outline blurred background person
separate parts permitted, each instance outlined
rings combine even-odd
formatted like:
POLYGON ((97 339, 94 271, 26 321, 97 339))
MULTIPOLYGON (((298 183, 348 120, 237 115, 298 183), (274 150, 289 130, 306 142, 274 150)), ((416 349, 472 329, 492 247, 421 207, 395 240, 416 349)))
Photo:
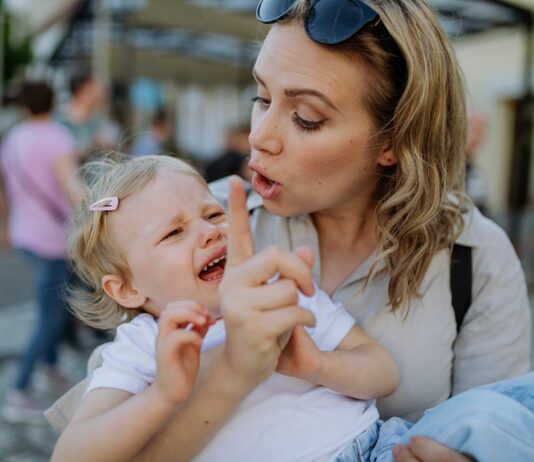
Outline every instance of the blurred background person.
POLYGON ((207 181, 211 182, 230 175, 238 175, 249 182, 252 174, 248 166, 248 158, 250 154, 250 147, 248 139, 250 128, 249 126, 240 126, 230 129, 227 133, 225 139, 225 149, 223 153, 213 161, 206 166, 205 176, 207 181))
POLYGON ((68 196, 69 189, 71 201, 76 202, 82 198, 82 187, 76 179, 77 161, 75 155, 75 143, 69 132, 52 118, 54 94, 50 86, 44 82, 27 82, 22 85, 20 93, 20 103, 26 109, 27 117, 8 132, 1 146, 0 163, 5 192, 3 200, 7 205, 2 215, 7 222, 2 223, 2 229, 6 229, 11 246, 29 259, 33 267, 35 295, 38 313, 36 325, 25 350, 19 359, 17 375, 11 389, 7 391, 2 411, 3 418, 12 422, 32 422, 43 419, 42 415, 45 405, 37 400, 31 390, 31 381, 36 363, 41 359, 46 366, 47 379, 53 384, 62 388, 68 385, 57 367, 58 347, 63 339, 69 314, 62 297, 63 286, 69 276, 65 250, 66 229, 71 212, 68 196))
POLYGON ((151 124, 147 131, 142 132, 135 136, 130 149, 129 154, 133 157, 160 154, 164 152, 165 150, 164 146, 169 140, 172 134, 172 125, 168 114, 164 109, 160 108, 155 113, 152 119, 151 124))
POLYGON ((482 114, 473 111, 468 114, 468 137, 466 147, 466 170, 465 187, 467 195, 471 198, 474 203, 484 215, 488 215, 489 187, 487 178, 476 164, 476 159, 483 141, 486 128, 486 120, 482 114))
POLYGON ((69 87, 71 95, 71 99, 64 109, 56 114, 55 118, 69 130, 75 141, 77 153, 82 162, 91 156, 93 149, 99 146, 99 135, 102 129, 103 120, 99 113, 105 101, 105 91, 104 86, 99 77, 90 72, 82 72, 71 76, 69 87))

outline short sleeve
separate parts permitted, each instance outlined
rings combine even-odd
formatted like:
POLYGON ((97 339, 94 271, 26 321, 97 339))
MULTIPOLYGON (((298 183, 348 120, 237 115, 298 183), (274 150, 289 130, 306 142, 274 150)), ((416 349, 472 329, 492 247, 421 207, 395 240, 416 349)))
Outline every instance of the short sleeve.
POLYGON ((102 352, 103 364, 94 371, 86 393, 97 388, 113 388, 136 394, 144 389, 154 382, 156 375, 156 349, 155 345, 158 329, 156 320, 148 314, 141 314, 128 323, 123 324, 118 327, 114 342, 102 352))
POLYGON ((307 297, 299 292, 299 305, 313 312, 316 317, 316 326, 313 328, 306 328, 308 332, 320 350, 325 351, 334 351, 355 324, 355 319, 351 314, 347 312, 341 304, 335 304, 326 293, 316 288, 316 293, 311 297, 307 297))

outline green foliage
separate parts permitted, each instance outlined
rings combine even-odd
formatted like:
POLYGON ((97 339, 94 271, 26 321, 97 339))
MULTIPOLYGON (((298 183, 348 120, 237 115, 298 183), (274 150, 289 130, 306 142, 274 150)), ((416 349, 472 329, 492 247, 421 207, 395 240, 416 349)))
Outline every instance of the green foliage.
POLYGON ((17 26, 16 20, 8 13, 4 9, 0 0, 0 10, 3 14, 3 34, 2 41, 4 46, 3 55, 3 76, 1 76, 4 82, 6 82, 13 78, 20 67, 29 63, 33 57, 31 47, 31 38, 27 36, 23 38, 14 39, 12 32, 17 26))

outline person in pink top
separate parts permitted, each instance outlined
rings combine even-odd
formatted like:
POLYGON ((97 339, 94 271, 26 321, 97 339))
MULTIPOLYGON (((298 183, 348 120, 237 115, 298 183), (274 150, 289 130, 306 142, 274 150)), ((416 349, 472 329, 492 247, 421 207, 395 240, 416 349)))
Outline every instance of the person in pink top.
POLYGON ((38 320, 25 351, 20 358, 18 371, 14 388, 7 395, 2 411, 3 417, 10 421, 32 421, 42 418, 43 406, 30 393, 31 376, 37 361, 43 360, 52 376, 57 375, 57 347, 63 338, 69 314, 60 292, 69 274, 65 250, 66 231, 71 211, 67 190, 71 191, 71 198, 75 203, 81 196, 81 188, 76 178, 77 160, 74 155, 74 141, 66 129, 51 119, 54 95, 49 85, 43 82, 26 82, 21 89, 21 103, 28 112, 26 119, 13 127, 6 135, 1 147, 0 162, 5 197, 2 202, 6 204, 8 213, 3 214, 2 228, 7 230, 9 244, 30 259, 34 268, 34 285, 38 311, 38 320))

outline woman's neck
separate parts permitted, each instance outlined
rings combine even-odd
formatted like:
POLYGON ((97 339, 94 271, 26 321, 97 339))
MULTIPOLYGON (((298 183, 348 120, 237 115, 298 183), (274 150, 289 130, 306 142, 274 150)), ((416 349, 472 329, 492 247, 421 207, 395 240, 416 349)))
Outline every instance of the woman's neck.
POLYGON ((375 250, 378 244, 375 208, 374 203, 367 201, 360 201, 344 207, 313 213, 312 218, 318 234, 321 262, 321 286, 329 295, 352 274, 375 250))
POLYGON ((362 201, 359 203, 355 203, 345 206, 313 213, 312 218, 320 240, 326 242, 335 241, 342 247, 349 248, 355 246, 357 247, 361 240, 368 240, 370 235, 376 236, 376 225, 375 204, 368 201, 362 201))

